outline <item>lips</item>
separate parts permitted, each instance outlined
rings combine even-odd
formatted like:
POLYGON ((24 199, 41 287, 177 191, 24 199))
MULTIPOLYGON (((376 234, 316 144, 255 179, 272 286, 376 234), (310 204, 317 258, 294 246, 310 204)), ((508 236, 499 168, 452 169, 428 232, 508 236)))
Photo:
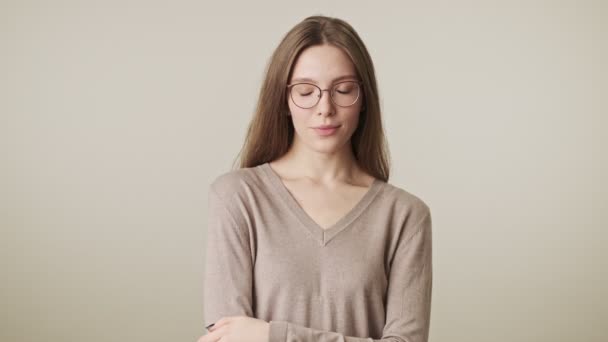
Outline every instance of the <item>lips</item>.
POLYGON ((315 127, 312 128, 323 129, 327 129, 336 128, 340 126, 338 125, 323 125, 315 127))
POLYGON ((321 126, 315 127, 313 128, 317 135, 318 134, 320 136, 329 136, 334 134, 340 126, 324 125, 326 126, 321 126))

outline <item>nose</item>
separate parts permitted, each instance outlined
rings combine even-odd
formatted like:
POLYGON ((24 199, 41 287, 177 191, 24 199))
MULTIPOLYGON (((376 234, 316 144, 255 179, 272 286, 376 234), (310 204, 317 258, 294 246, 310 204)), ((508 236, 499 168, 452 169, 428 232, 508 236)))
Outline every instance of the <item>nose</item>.
POLYGON ((319 114, 322 115, 332 115, 335 111, 334 105, 331 99, 331 90, 329 89, 324 89, 326 90, 322 90, 319 96, 321 97, 317 105, 317 109, 319 114), (327 94, 324 93, 327 91, 327 94))

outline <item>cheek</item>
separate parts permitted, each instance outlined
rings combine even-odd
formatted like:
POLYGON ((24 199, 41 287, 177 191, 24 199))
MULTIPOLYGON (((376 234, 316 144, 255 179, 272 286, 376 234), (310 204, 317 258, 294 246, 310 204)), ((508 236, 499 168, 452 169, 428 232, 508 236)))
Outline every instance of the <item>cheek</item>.
POLYGON ((347 115, 346 115, 344 120, 343 121, 344 125, 347 126, 348 130, 349 130, 349 134, 351 134, 355 131, 357 127, 359 122, 360 115, 358 112, 354 112, 347 115))
POLYGON ((291 111, 291 119, 294 127, 296 131, 301 132, 299 133, 305 132, 308 126, 308 120, 309 114, 305 113, 301 113, 296 110, 295 111, 291 111))
POLYGON ((356 127, 357 126, 361 115, 359 111, 355 111, 349 115, 349 124, 356 127))
POLYGON ((288 101, 288 107, 291 114, 292 112, 292 116, 295 113, 297 113, 303 110, 304 109, 298 108, 300 107, 295 106, 291 100, 288 101))

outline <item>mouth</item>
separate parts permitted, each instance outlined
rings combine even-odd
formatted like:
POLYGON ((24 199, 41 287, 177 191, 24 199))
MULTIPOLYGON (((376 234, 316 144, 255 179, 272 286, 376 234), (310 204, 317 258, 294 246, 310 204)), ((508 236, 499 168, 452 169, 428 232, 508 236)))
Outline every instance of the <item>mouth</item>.
POLYGON ((341 125, 319 125, 321 126, 314 127, 312 128, 319 129, 327 129, 336 128, 340 126, 341 125))
POLYGON ((321 126, 313 127, 313 128, 316 133, 321 136, 328 136, 333 134, 337 131, 340 126, 341 125, 325 125, 321 126))

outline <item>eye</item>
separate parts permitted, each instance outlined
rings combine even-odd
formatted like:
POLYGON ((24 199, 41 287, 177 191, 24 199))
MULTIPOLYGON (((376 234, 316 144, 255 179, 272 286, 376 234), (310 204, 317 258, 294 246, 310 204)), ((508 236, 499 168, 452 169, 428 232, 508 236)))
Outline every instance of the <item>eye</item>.
POLYGON ((297 96, 305 97, 309 96, 315 92, 315 87, 307 84, 298 84, 293 87, 293 90, 297 96))
POLYGON ((336 89, 337 92, 343 94, 347 94, 351 93, 354 89, 354 86, 351 84, 344 84, 337 86, 336 89))

